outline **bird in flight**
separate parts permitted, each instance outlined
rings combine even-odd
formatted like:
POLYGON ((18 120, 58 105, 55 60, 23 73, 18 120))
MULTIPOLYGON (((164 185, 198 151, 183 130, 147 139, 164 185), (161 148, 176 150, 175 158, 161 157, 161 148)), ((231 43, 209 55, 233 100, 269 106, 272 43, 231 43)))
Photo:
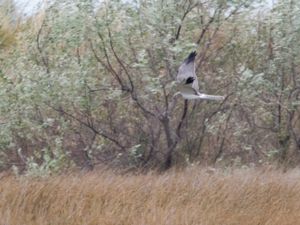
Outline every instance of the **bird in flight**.
POLYGON ((194 52, 193 51, 189 55, 180 66, 178 71, 177 78, 177 82, 179 83, 178 88, 181 95, 186 99, 195 99, 214 100, 224 100, 224 96, 209 95, 202 93, 199 92, 199 86, 197 77, 195 71, 195 58, 197 54, 195 50, 194 52))

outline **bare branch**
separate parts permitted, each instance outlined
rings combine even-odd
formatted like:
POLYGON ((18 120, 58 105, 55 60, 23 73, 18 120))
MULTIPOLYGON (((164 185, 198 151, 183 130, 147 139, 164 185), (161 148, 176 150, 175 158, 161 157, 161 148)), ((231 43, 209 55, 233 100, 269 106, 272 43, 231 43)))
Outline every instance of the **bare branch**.
POLYGON ((49 65, 48 60, 49 59, 45 57, 43 50, 40 44, 40 38, 43 28, 45 24, 45 20, 43 20, 42 24, 38 31, 36 39, 37 47, 38 50, 41 56, 42 61, 44 65, 46 68, 46 72, 49 73, 50 73, 49 65))
POLYGON ((198 39, 196 42, 196 43, 198 46, 201 42, 205 34, 208 30, 210 25, 214 22, 216 14, 218 10, 215 10, 213 15, 210 19, 206 24, 202 30, 198 39))
POLYGON ((188 100, 184 100, 184 107, 182 115, 180 120, 177 126, 176 131, 177 137, 181 137, 181 134, 180 134, 183 123, 187 115, 188 107, 188 100))
POLYGON ((104 138, 112 142, 122 149, 123 149, 127 148, 120 143, 120 142, 109 135, 105 133, 102 131, 97 130, 95 127, 90 124, 83 121, 70 113, 67 112, 60 107, 61 108, 57 108, 51 105, 52 104, 45 103, 47 106, 54 110, 71 118, 72 119, 76 120, 78 122, 88 128, 96 134, 99 135, 104 138))
POLYGON ((190 1, 189 2, 188 6, 181 19, 180 25, 178 26, 177 31, 175 37, 175 41, 179 39, 180 33, 182 28, 182 24, 184 21, 187 15, 198 5, 197 3, 193 5, 192 4, 190 1))
POLYGON ((93 53, 97 61, 109 71, 117 81, 121 87, 122 90, 126 90, 127 89, 125 85, 124 85, 122 80, 118 74, 113 68, 110 63, 109 59, 108 59, 106 54, 106 57, 108 65, 98 56, 94 47, 93 48, 93 44, 90 40, 90 45, 93 53))
POLYGON ((132 100, 134 100, 137 105, 142 111, 145 115, 149 115, 153 117, 157 118, 157 116, 156 114, 152 112, 148 109, 142 104, 137 96, 137 94, 135 90, 133 81, 130 74, 124 64, 119 57, 116 52, 113 45, 111 33, 109 27, 108 29, 110 46, 116 59, 120 65, 124 70, 130 83, 131 87, 131 88, 127 90, 130 92, 132 100))
POLYGON ((114 55, 116 59, 120 65, 124 70, 130 83, 131 89, 130 91, 133 92, 134 90, 134 85, 131 77, 127 69, 121 60, 118 56, 114 48, 112 39, 111 32, 108 26, 109 41, 110 45, 110 46, 114 55))

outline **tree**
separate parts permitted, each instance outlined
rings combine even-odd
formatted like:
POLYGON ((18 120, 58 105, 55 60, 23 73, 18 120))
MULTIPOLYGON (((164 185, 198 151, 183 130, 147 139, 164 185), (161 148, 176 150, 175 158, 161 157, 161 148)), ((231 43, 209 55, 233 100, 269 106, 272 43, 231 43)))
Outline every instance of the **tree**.
POLYGON ((274 152, 283 161, 290 159, 288 152, 296 156, 299 143, 298 117, 299 83, 297 72, 298 48, 296 44, 299 38, 298 25, 298 3, 286 0, 262 14, 256 9, 258 1, 175 1, 171 0, 135 1, 126 2, 117 0, 102 2, 96 10, 91 1, 79 0, 75 1, 55 1, 42 12, 22 24, 23 31, 18 34, 18 44, 10 48, 11 56, 6 58, 3 68, 4 78, 1 82, 0 107, 2 126, 0 133, 0 143, 2 167, 6 168, 13 163, 21 169, 59 170, 74 165, 90 169, 99 164, 130 168, 154 168, 169 169, 172 165, 196 162, 211 164, 221 163, 228 164, 238 161, 252 163, 269 160, 274 152), (186 101, 174 95, 176 91, 175 79, 178 67, 186 56, 194 49, 198 50, 197 67, 201 88, 210 93, 226 95, 226 99, 221 104, 202 101, 186 101))

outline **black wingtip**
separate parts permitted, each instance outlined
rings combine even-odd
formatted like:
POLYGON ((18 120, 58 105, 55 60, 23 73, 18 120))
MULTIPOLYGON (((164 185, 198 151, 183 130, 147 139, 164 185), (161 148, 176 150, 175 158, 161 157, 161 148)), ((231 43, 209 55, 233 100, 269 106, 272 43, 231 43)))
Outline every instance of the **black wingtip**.
POLYGON ((190 84, 194 82, 195 78, 193 77, 188 77, 185 83, 186 84, 190 84))
POLYGON ((189 63, 194 61, 197 54, 196 51, 194 51, 190 53, 188 57, 187 57, 185 61, 187 65, 188 63, 189 65, 189 63))

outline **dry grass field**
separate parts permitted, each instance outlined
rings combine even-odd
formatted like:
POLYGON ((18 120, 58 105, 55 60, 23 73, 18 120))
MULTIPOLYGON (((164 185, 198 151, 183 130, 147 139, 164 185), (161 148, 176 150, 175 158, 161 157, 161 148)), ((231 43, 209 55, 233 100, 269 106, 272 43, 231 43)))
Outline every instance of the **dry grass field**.
POLYGON ((88 174, 64 175, 47 178, 37 178, 2 176, 0 183, 0 225, 65 225, 172 225, 190 225, 194 224, 205 225, 300 225, 300 171, 295 169, 284 173, 279 171, 254 169, 226 171, 215 171, 197 168, 193 168, 178 172, 173 171, 163 174, 117 175, 111 172, 95 172, 88 174))

